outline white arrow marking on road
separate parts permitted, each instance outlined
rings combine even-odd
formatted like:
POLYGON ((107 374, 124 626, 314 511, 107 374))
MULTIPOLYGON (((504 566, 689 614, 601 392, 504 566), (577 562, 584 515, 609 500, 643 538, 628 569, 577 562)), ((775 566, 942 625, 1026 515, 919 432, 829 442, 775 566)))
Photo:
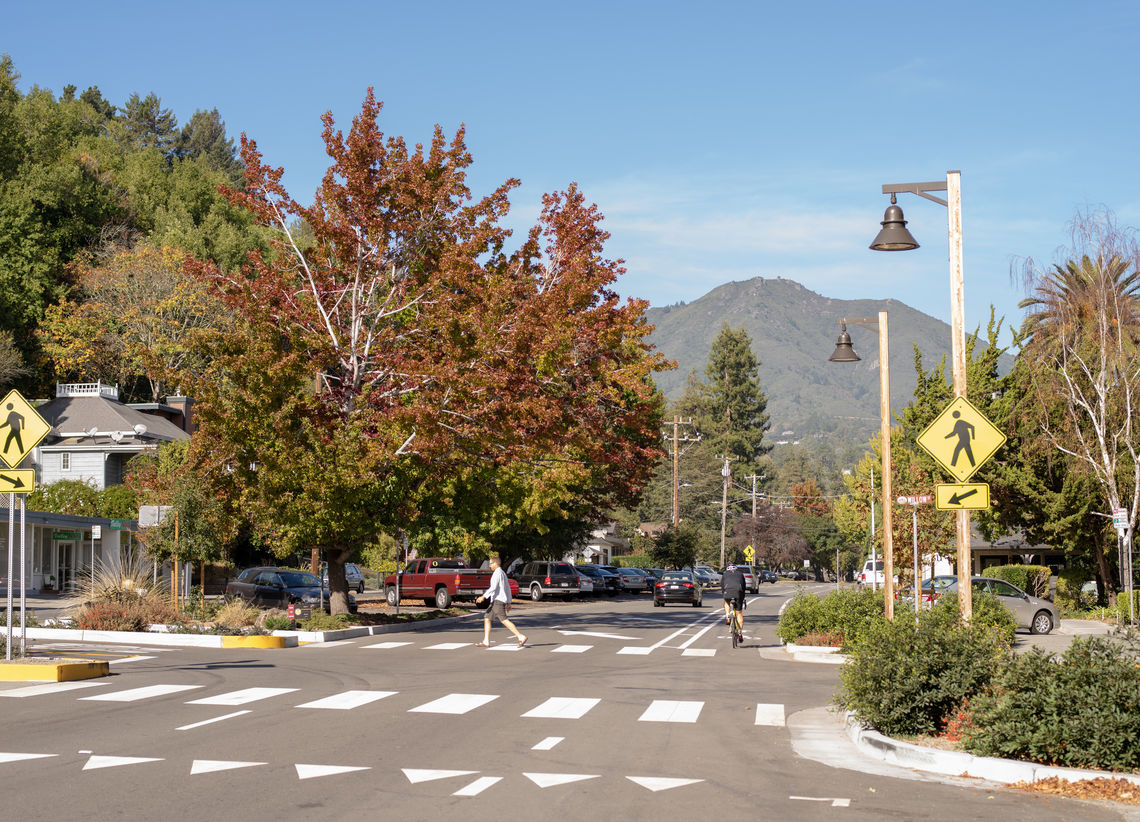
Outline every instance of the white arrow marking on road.
POLYGON ((575 774, 553 773, 524 773, 522 774, 541 788, 544 788, 601 777, 599 774, 575 774))
POLYGON ((452 796, 475 796, 500 781, 503 777, 491 777, 481 777, 465 787, 453 793, 452 796))
POLYGON ((83 771, 105 768, 144 763, 151 762, 163 761, 162 758, 128 757, 112 756, 105 756, 93 755, 83 767, 83 771))
POLYGON ((175 730, 181 731, 188 730, 211 724, 240 716, 252 712, 249 710, 242 710, 236 712, 178 727, 175 730))
POLYGON ((478 773, 478 771, 462 770, 420 769, 415 769, 403 768, 402 771, 412 784, 459 776, 465 776, 478 773))
POLYGON ((191 771, 191 775, 229 770, 255 766, 266 765, 266 762, 229 761, 222 760, 193 760, 191 771))
POLYGON ((625 640, 632 640, 639 639, 639 637, 621 635, 605 633, 584 631, 564 630, 559 630, 558 633, 568 636, 574 635, 625 640))
POLYGON ((626 776, 626 778, 652 791, 656 792, 697 783, 705 781, 701 779, 669 778, 659 777, 626 776))
POLYGON ((367 770, 372 768, 365 766, 339 766, 307 764, 295 764, 295 768, 297 772, 299 779, 308 779, 351 772, 367 770))
POLYGON ((790 800, 814 801, 819 802, 830 802, 832 807, 848 807, 850 804, 850 799, 846 798, 813 797, 797 796, 789 796, 790 800))
POLYGON ((558 737, 552 736, 544 739, 535 745, 531 750, 537 750, 544 751, 553 749, 559 743, 564 740, 564 737, 558 737))
POLYGON ((5 752, 0 752, 0 763, 12 762, 26 760, 53 757, 58 755, 55 754, 18 753, 5 752))
POLYGON ((783 704, 765 704, 761 703, 756 705, 755 725, 759 725, 778 726, 782 727, 786 725, 783 704))

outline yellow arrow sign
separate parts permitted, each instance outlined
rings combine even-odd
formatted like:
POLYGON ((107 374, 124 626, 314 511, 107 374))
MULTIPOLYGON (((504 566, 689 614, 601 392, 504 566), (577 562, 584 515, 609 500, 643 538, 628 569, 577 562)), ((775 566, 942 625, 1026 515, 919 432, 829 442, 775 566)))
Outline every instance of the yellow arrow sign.
POLYGON ((917 438, 917 442, 947 471, 960 483, 965 482, 1004 444, 1006 437, 979 411, 963 397, 956 397, 917 438))
POLYGON ((35 471, 31 469, 13 469, 11 470, 0 470, 0 493, 29 493, 35 490, 35 471))
POLYGON ((935 500, 936 508, 942 510, 975 510, 988 509, 990 505, 990 486, 985 483, 974 483, 972 484, 936 484, 935 489, 935 500))
POLYGON ((0 459, 12 468, 18 467, 31 452, 53 428, 47 423, 17 390, 12 390, 0 403, 0 459))

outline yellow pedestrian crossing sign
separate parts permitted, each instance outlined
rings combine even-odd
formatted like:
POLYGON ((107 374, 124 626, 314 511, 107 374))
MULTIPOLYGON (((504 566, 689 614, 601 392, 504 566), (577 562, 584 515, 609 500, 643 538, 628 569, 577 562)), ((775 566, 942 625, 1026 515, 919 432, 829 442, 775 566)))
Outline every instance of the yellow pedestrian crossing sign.
POLYGON ((750 563, 754 560, 755 552, 753 547, 750 543, 744 550, 744 555, 747 561, 750 563))
POLYGON ((979 411, 963 397, 956 397, 917 438, 917 443, 960 483, 966 482, 1005 442, 1007 437, 979 411))
POLYGON ((17 468, 53 428, 49 425, 17 390, 12 390, 0 403, 0 459, 11 468, 17 468))

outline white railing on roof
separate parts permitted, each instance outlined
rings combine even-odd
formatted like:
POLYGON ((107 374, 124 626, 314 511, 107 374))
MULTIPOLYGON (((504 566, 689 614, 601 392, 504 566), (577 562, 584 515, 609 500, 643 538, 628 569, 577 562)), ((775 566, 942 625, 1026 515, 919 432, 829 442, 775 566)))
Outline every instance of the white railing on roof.
POLYGON ((105 385, 99 381, 92 383, 86 383, 56 384, 56 397, 104 396, 114 400, 118 400, 118 386, 105 385))

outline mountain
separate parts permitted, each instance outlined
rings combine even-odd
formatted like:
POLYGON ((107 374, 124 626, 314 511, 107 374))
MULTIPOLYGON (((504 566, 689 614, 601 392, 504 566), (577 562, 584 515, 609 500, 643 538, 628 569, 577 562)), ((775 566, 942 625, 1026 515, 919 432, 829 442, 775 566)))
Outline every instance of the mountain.
POLYGON ((759 380, 768 397, 768 411, 771 416, 770 442, 834 433, 849 443, 872 436, 879 426, 879 344, 876 332, 848 323, 853 347, 863 360, 853 364, 828 362, 835 348, 841 318, 877 318, 878 311, 888 311, 891 409, 895 414, 908 404, 915 388, 914 345, 922 352, 924 368, 931 369, 945 356, 949 375, 951 356, 951 329, 947 324, 895 300, 840 300, 824 297, 789 279, 758 278, 721 285, 692 303, 647 309, 647 321, 656 327, 649 340, 679 368, 658 375, 657 384, 670 401, 682 395, 689 372, 695 368, 702 381, 710 346, 723 324, 747 330, 759 362, 759 380))

